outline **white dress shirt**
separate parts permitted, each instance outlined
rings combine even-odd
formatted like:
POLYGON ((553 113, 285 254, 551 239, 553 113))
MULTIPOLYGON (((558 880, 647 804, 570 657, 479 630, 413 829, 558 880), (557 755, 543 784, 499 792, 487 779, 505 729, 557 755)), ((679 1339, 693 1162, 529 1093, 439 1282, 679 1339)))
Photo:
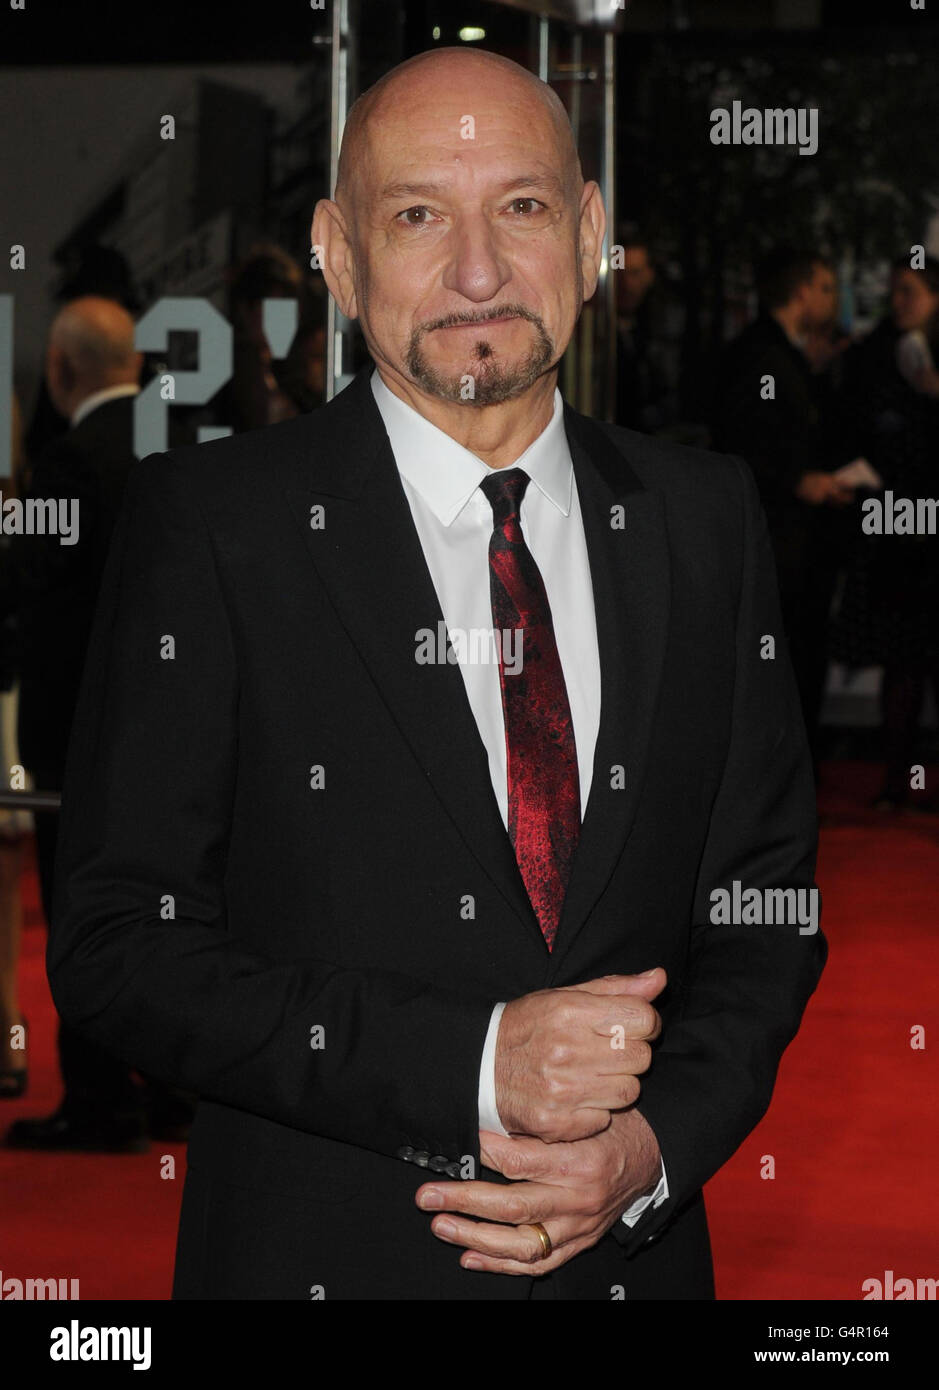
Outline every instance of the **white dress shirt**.
MULTIPOLYGON (((389 390, 376 370, 370 381, 384 423, 448 632, 457 653, 469 703, 488 757, 490 776, 503 823, 508 824, 508 798, 504 719, 498 659, 479 659, 479 644, 454 640, 453 632, 492 631, 488 548, 493 529, 493 508, 478 484, 493 470, 389 390)), ((579 772, 581 819, 588 802, 600 713, 600 669, 592 584, 579 498, 563 419, 563 400, 556 389, 552 420, 514 464, 530 476, 518 517, 523 535, 541 574, 548 599, 571 712, 579 772)), ((495 1091, 495 1055, 498 1030, 505 1003, 493 1009, 480 1066, 479 1128, 507 1135, 498 1115, 495 1091)), ((657 1205, 669 1196, 663 1166, 661 1179, 654 1193, 638 1199, 622 1218, 632 1226, 651 1201, 657 1205)))
POLYGON ((139 394, 140 388, 136 383, 124 383, 100 390, 86 397, 73 412, 69 419, 70 427, 74 428, 83 419, 100 405, 110 400, 139 394))

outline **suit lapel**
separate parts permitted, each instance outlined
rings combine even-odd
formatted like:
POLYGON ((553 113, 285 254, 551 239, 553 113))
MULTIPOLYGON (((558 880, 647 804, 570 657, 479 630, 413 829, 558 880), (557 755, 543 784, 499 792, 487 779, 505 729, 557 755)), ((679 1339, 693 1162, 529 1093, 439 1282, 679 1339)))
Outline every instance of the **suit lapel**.
MULTIPOLYGON (((464 842, 529 932, 543 946, 543 940, 498 809, 489 774, 488 758, 473 717, 458 664, 425 665, 415 660, 417 630, 424 628, 437 634, 444 619, 386 433, 371 390, 367 369, 322 413, 332 415, 332 438, 319 453, 315 482, 286 488, 286 497, 308 552, 342 624, 360 654, 395 721, 464 842), (311 528, 311 507, 323 506, 323 528, 311 528)), ((389 814, 394 814, 394 789, 376 789, 389 797, 389 814)))
POLYGON ((646 489, 598 424, 566 407, 565 421, 581 505, 593 587, 601 673, 601 708, 590 793, 549 969, 550 979, 608 884, 625 845, 637 811, 647 760, 667 637, 670 594, 670 569, 666 527, 661 494, 646 489), (622 789, 613 786, 619 767, 622 771, 622 789))
MULTIPOLYGON (((386 433, 369 384, 371 366, 312 420, 323 433, 317 442, 315 478, 309 476, 309 460, 300 460, 300 479, 284 491, 307 550, 341 622, 361 656, 396 723, 466 845, 535 941, 544 945, 491 785, 487 755, 472 714, 458 664, 421 665, 415 658, 417 629, 428 628, 437 634, 444 619, 386 433), (323 507, 323 527, 311 528, 311 507, 323 507)), ((601 710, 590 794, 553 953, 545 959, 549 977, 553 974, 611 878, 635 817, 644 773, 666 642, 669 601, 669 558, 661 495, 646 489, 598 425, 565 406, 565 421, 581 506, 594 595, 601 673, 601 710), (624 789, 610 787, 615 767, 624 768, 624 789), (623 528, 611 526, 613 507, 622 507, 623 528)))

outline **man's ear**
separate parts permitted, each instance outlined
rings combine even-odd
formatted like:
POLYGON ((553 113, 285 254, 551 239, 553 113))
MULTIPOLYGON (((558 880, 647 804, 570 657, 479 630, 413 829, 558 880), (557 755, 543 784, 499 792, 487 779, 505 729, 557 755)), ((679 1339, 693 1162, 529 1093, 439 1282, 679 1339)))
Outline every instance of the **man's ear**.
POLYGON ((590 299, 595 292, 599 276, 603 242, 606 228, 606 215, 602 197, 598 184, 593 180, 585 185, 581 201, 580 218, 580 252, 584 301, 590 299))
POLYGON ((327 287, 343 314, 350 319, 358 317, 355 288, 354 260, 343 214, 336 203, 328 199, 320 199, 316 204, 311 232, 311 246, 320 248, 319 254, 327 287))
POLYGON ((50 397, 59 413, 65 413, 63 407, 64 397, 71 388, 71 371, 66 357, 61 348, 50 344, 47 349, 45 368, 46 382, 50 397))

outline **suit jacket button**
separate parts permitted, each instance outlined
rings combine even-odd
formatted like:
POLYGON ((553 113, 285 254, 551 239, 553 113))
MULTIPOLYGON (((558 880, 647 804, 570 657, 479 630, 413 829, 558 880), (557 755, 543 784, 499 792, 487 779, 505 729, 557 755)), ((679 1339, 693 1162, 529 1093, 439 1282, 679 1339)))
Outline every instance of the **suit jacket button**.
POLYGON ((446 1156, 441 1155, 437 1155, 430 1158, 428 1166, 432 1171, 440 1173, 445 1173, 449 1162, 446 1156))
POLYGON ((405 1161, 412 1161, 415 1150, 409 1145, 404 1145, 396 1151, 396 1156, 405 1161))
POLYGON ((428 1152, 424 1151, 414 1152, 411 1161, 424 1168, 428 1167, 430 1160, 430 1156, 428 1152))

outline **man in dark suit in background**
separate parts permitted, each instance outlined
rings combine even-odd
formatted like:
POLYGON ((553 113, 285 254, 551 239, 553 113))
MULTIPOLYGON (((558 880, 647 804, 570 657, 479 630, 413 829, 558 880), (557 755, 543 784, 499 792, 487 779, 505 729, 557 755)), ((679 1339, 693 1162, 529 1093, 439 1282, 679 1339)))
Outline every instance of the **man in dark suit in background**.
POLYGON ((824 939, 792 923, 754 927, 714 910, 718 889, 812 889, 816 837, 811 770, 782 632, 766 529, 746 465, 593 422, 564 405, 556 388, 558 363, 598 277, 605 220, 598 185, 584 182, 566 113, 554 92, 515 64, 486 52, 440 49, 403 63, 356 102, 346 123, 335 198, 318 203, 313 229, 329 288, 346 314, 359 316, 374 364, 323 410, 258 432, 147 458, 134 471, 108 563, 69 755, 48 973, 62 1014, 139 1067, 198 1092, 176 1258, 175 1298, 710 1299, 715 1291, 701 1189, 767 1108, 779 1060, 823 967, 824 939))
MULTIPOLYGON (((55 316, 47 342, 46 381, 51 401, 69 423, 68 431, 50 441, 32 470, 24 504, 46 498, 62 516, 74 516, 75 534, 64 536, 56 530, 12 536, 0 557, 0 608, 17 616, 19 651, 18 747, 23 763, 38 789, 53 791, 62 788, 68 741, 101 578, 127 479, 133 462, 133 412, 142 359, 134 346, 134 323, 130 314, 114 300, 88 295, 72 300, 55 316)), ((64 1023, 59 1028, 59 1054, 65 1092, 61 1107, 49 1118, 17 1120, 8 1133, 7 1144, 20 1148, 140 1151, 148 1147, 143 1100, 126 1064, 64 1023)), ((45 919, 51 923, 53 874, 59 819, 56 812, 35 812, 40 887, 45 919)), ((175 1110, 175 1102, 158 1087, 162 1101, 175 1110)))
POLYGON ((756 319, 727 346, 722 360, 712 423, 713 443, 717 449, 742 455, 753 471, 766 515, 775 556, 783 618, 811 748, 817 758, 817 730, 826 673, 828 621, 837 570, 836 548, 831 509, 851 502, 855 493, 832 473, 848 457, 837 454, 830 428, 830 382, 811 357, 817 337, 832 328, 837 306, 837 285, 832 265, 817 252, 782 247, 769 254, 756 270, 760 309, 756 319))

